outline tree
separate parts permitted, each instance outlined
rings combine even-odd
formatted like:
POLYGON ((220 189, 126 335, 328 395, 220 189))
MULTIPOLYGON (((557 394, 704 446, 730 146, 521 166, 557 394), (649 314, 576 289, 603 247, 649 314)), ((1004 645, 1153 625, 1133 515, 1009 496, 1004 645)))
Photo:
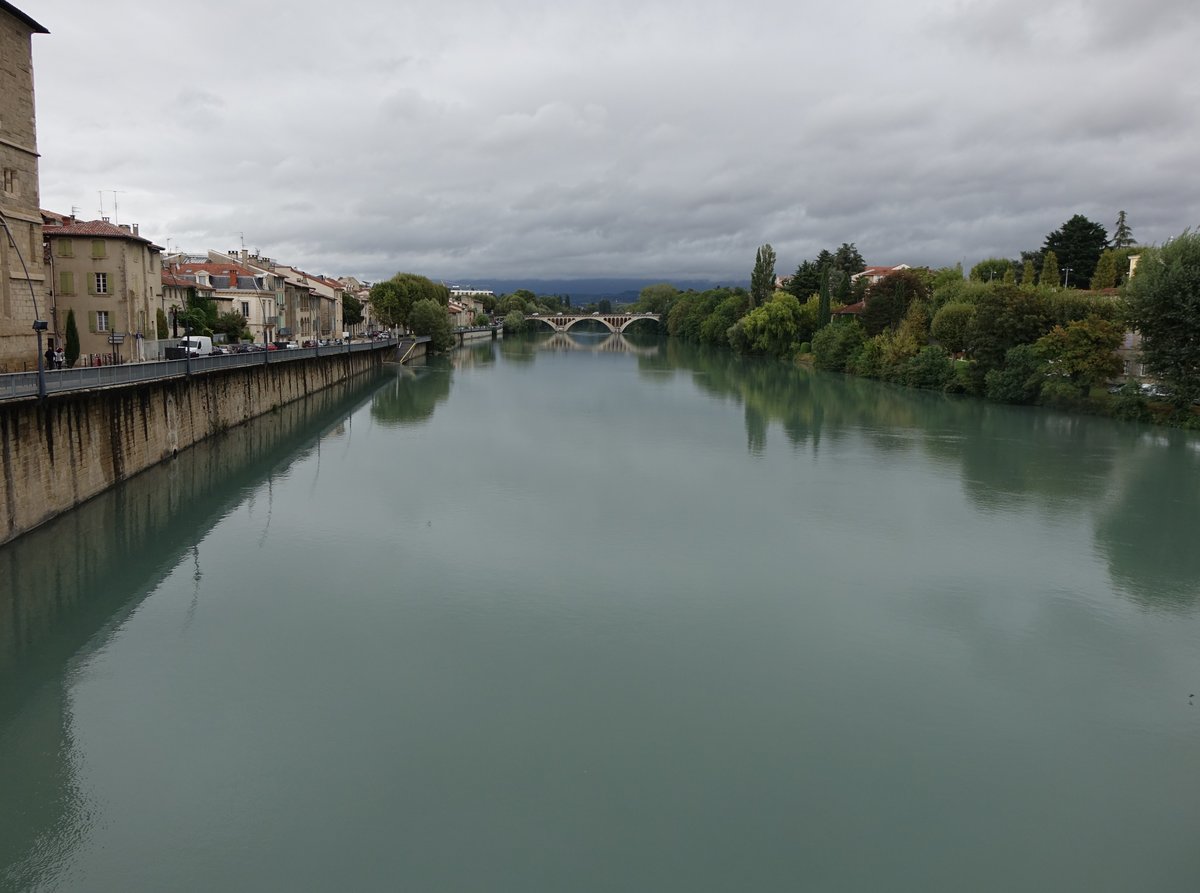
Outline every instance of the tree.
POLYGON ((1101 255, 1090 282, 1090 289, 1096 290, 1116 287, 1118 276, 1115 251, 1106 250, 1101 255))
POLYGON ((169 337, 169 330, 168 321, 164 309, 160 307, 156 311, 156 338, 163 341, 169 337))
POLYGON ((952 302, 944 305, 935 315, 932 322, 931 331, 933 336, 939 344, 952 353, 961 353, 967 349, 969 328, 975 309, 973 304, 962 302, 952 302))
POLYGON ((832 266, 849 276, 862 272, 866 267, 865 260, 854 243, 843 243, 832 256, 832 266))
POLYGON ((1116 352, 1122 341, 1123 331, 1116 323, 1096 317, 1090 317, 1064 325, 1056 326, 1034 344, 1035 352, 1045 365, 1045 371, 1048 375, 1067 380, 1074 386, 1080 396, 1086 396, 1093 386, 1101 385, 1120 374, 1123 364, 1116 352))
POLYGON ((763 305, 769 300, 775 289, 775 271, 776 253, 768 242, 758 249, 754 266, 751 274, 750 297, 750 305, 752 309, 763 305))
POLYGON ((868 335, 876 335, 886 329, 896 330, 905 318, 913 301, 925 301, 929 296, 929 286, 926 278, 914 270, 898 270, 890 273, 869 288, 865 306, 859 319, 868 335))
POLYGON ((1200 395, 1200 234, 1188 230, 1159 248, 1145 250, 1135 273, 1126 288, 1129 321, 1142 335, 1141 352, 1145 367, 1168 391, 1177 410, 1183 413, 1200 395))
POLYGON ((1068 286, 1074 281, 1077 287, 1085 283, 1095 269, 1101 254, 1108 246, 1107 232, 1101 224, 1089 220, 1077 213, 1059 229, 1047 235, 1043 248, 1047 253, 1054 252, 1060 268, 1066 272, 1068 286))
POLYGON ((782 358, 792 357, 799 344, 801 306, 798 300, 789 293, 782 292, 774 296, 763 305, 752 310, 733 327, 741 329, 741 337, 736 336, 729 338, 735 348, 745 352, 765 354, 782 358))
POLYGON ((1035 284, 1035 266, 1033 260, 1028 258, 1024 260, 1020 284, 1026 287, 1033 287, 1035 284))
POLYGON ((822 274, 820 268, 815 261, 806 260, 799 264, 795 272, 785 284, 784 289, 796 297, 802 302, 808 301, 821 288, 822 274))
POLYGON ((80 355, 80 340, 74 310, 70 308, 68 312, 65 329, 65 345, 64 350, 65 360, 67 367, 73 367, 80 355))
POLYGON ((1009 288, 1001 285, 989 289, 976 300, 967 335, 968 350, 973 360, 970 373, 976 392, 981 391, 986 373, 1005 364, 1008 350, 1020 345, 1030 345, 1052 328, 1050 310, 1043 292, 1009 288))
POLYGON ((1114 249, 1118 249, 1132 247, 1136 245, 1136 240, 1133 238, 1132 231, 1127 222, 1125 210, 1120 210, 1114 229, 1114 233, 1111 244, 1114 249))
POLYGON ((822 329, 829 324, 831 317, 831 300, 829 282, 830 272, 829 268, 825 268, 822 272, 819 289, 818 310, 818 330, 822 329))
POLYGON ((970 279, 974 281, 990 282, 1003 280, 1006 273, 1011 270, 1011 263, 1008 259, 996 258, 988 258, 977 263, 970 271, 970 279))
POLYGON ((369 299, 375 317, 387 327, 411 328, 410 314, 415 303, 422 300, 432 300, 446 307, 449 302, 449 288, 439 283, 435 283, 426 277, 415 274, 399 272, 390 279, 372 286, 369 299))
POLYGON ((1060 282, 1060 275, 1057 257, 1056 253, 1052 250, 1047 250, 1044 255, 1042 268, 1039 281, 1042 286, 1052 288, 1057 287, 1060 282))
POLYGON ((514 309, 508 312, 503 319, 503 330, 507 333, 520 333, 524 331, 526 327, 526 320, 524 314, 519 310, 514 309))
POLYGON ((862 347, 865 340, 865 333, 856 319, 846 323, 826 326, 814 335, 812 341, 812 349, 814 357, 814 365, 819 369, 835 371, 843 371, 862 347))
POLYGON ((228 343, 235 343, 241 340, 247 329, 245 317, 241 313, 231 312, 219 315, 212 327, 212 332, 226 334, 228 343))
POLYGON ((435 351, 444 351, 454 344, 453 330, 446 307, 434 298, 423 298, 413 303, 409 316, 409 324, 413 332, 418 335, 427 335, 431 337, 430 347, 435 351))
POLYGON ((608 314, 612 312, 612 305, 609 299, 605 298, 598 301, 598 311, 603 314, 608 314))
POLYGON ((349 327, 356 326, 363 322, 363 304, 359 299, 346 291, 343 295, 343 324, 349 327))
POLYGON ((667 312, 671 304, 678 295, 678 291, 672 284, 664 282, 645 286, 640 292, 636 308, 642 312, 661 314, 667 312))

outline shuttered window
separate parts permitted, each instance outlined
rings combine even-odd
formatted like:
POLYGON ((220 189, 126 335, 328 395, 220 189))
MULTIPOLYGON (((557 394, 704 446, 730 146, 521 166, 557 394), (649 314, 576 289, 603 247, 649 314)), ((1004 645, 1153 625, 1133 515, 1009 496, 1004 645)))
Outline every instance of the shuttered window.
POLYGON ((59 295, 74 295, 74 285, 73 272, 69 271, 60 271, 59 276, 59 295))
POLYGON ((91 254, 92 258, 102 258, 106 257, 106 243, 104 239, 96 239, 92 241, 91 254))
POLYGON ((59 238, 55 240, 56 246, 56 254, 60 257, 73 257, 73 240, 68 238, 59 238))

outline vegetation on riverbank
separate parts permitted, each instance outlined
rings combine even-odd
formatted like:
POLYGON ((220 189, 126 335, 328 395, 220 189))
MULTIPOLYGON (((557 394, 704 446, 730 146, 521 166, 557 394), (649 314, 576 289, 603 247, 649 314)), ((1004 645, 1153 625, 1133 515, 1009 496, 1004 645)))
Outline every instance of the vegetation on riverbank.
MULTIPOLYGON (((646 287, 632 310, 662 314, 667 335, 684 341, 728 347, 741 354, 770 356, 912 387, 973 395, 1001 403, 1044 404, 1094 413, 1200 428, 1195 402, 1200 398, 1200 234, 1186 232, 1161 247, 1142 249, 1137 273, 1124 288, 1074 289, 1062 286, 1054 250, 1043 252, 1041 280, 1033 279, 1034 259, 983 261, 965 278, 961 267, 895 270, 869 285, 866 277, 851 278, 865 266, 852 244, 801 264, 791 281, 764 298, 738 287, 679 292, 666 283, 646 287), (1121 388, 1125 366, 1145 365, 1146 383, 1129 377, 1121 388), (1140 349, 1121 352, 1131 332, 1140 333, 1140 349), (800 290, 817 284, 815 293, 796 295, 798 278, 800 290)), ((1114 283, 1117 253, 1128 268, 1129 245, 1108 247, 1084 218, 1077 216, 1047 238, 1071 257, 1095 257, 1095 279, 1114 283), (1087 241, 1086 250, 1070 240, 1087 241)), ((774 281, 773 251, 766 245, 758 251, 753 282, 774 281)))

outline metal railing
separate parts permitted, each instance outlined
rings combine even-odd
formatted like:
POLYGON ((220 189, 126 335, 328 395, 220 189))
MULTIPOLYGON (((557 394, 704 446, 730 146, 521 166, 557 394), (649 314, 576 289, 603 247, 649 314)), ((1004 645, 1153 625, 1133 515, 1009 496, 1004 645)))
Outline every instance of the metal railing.
MULTIPOLYGON (((392 348, 398 344, 398 338, 320 347, 258 351, 252 352, 104 366, 88 366, 45 371, 46 394, 122 386, 204 373, 222 369, 289 362, 309 358, 392 348)), ((38 396, 38 374, 34 372, 0 374, 0 402, 38 396)))

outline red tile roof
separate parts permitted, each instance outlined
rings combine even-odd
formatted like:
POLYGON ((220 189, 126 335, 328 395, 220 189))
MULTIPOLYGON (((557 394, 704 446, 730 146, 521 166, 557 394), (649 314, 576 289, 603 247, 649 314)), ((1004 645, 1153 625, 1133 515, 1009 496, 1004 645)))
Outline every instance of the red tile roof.
POLYGON ((60 225, 48 224, 43 227, 44 235, 53 238, 63 236, 95 238, 118 238, 143 243, 162 251, 161 246, 154 245, 150 240, 135 234, 129 229, 104 221, 73 221, 70 217, 44 212, 43 218, 59 219, 64 222, 60 225))
POLYGON ((855 303, 847 305, 837 310, 833 311, 833 315, 856 315, 862 312, 865 307, 865 301, 860 301, 855 303))

